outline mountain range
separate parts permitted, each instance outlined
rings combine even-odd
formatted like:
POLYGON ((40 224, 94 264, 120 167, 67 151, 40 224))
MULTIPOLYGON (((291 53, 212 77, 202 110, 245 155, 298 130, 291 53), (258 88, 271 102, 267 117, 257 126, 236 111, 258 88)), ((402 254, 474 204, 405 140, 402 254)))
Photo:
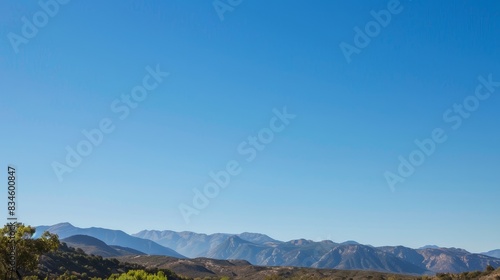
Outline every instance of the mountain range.
POLYGON ((58 234, 60 238, 70 246, 81 248, 88 253, 109 257, 113 256, 150 255, 168 256, 181 259, 198 257, 226 260, 244 260, 254 265, 269 266, 286 266, 354 270, 367 270, 396 273, 413 274, 432 274, 440 272, 449 272, 458 273, 466 271, 483 270, 488 265, 495 267, 500 267, 499 249, 482 254, 474 254, 462 249, 450 248, 441 248, 435 245, 414 249, 401 246, 392 246, 376 247, 365 245, 352 241, 337 243, 327 240, 318 242, 302 239, 285 242, 276 240, 266 235, 258 233, 227 234, 221 233, 207 235, 190 232, 158 231, 142 231, 133 235, 129 235, 122 231, 111 230, 102 228, 77 228, 68 223, 64 223, 51 226, 38 226, 35 237, 46 231, 58 234), (95 240, 86 238, 84 235, 95 238, 103 242, 102 244, 95 240))
POLYGON ((38 237, 46 231, 56 234, 62 239, 77 235, 87 235, 98 239, 109 245, 114 245, 131 248, 149 255, 157 255, 170 256, 178 258, 185 258, 184 256, 169 248, 160 245, 153 241, 136 237, 129 235, 122 231, 118 230, 113 230, 93 227, 89 228, 81 228, 75 227, 69 223, 61 223, 51 226, 38 226, 34 235, 34 239, 38 237))

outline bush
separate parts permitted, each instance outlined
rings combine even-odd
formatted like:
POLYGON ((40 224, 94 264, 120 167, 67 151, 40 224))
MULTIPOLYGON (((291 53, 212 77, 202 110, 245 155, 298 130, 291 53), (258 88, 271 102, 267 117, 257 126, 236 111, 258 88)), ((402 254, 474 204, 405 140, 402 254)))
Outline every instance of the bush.
POLYGON ((449 274, 445 273, 440 273, 436 274, 437 277, 442 280, 453 280, 453 279, 449 274))
POLYGON ((473 272, 469 272, 468 276, 470 279, 479 277, 481 274, 481 272, 479 271, 475 271, 473 272))

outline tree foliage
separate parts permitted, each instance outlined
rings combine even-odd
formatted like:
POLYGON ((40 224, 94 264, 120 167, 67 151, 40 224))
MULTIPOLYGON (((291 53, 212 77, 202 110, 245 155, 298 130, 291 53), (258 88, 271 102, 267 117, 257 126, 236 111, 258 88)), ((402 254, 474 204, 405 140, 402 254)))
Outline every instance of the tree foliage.
POLYGON ((21 271, 32 271, 36 269, 39 262, 39 257, 44 253, 57 250, 59 243, 57 235, 46 232, 39 238, 33 239, 35 228, 20 223, 16 223, 14 228, 10 225, 5 225, 0 231, 0 273, 1 277, 7 273, 11 273, 9 268, 10 264, 11 242, 13 237, 15 245, 15 254, 16 268, 21 271), (14 233, 11 237, 11 230, 14 233))
POLYGON ((131 270, 126 273, 120 274, 122 275, 115 274, 111 276, 108 280, 167 280, 167 278, 164 273, 160 271, 155 274, 150 274, 143 270, 131 270))

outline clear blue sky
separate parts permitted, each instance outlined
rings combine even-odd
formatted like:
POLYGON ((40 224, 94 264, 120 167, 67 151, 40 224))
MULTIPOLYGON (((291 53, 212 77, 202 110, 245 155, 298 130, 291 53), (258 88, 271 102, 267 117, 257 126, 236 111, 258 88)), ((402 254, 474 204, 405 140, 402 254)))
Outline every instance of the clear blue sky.
MULTIPOLYGON (((342 41, 354 45, 355 26, 362 28, 374 18, 369 11, 387 9, 387 1, 315 1, 245 1, 224 14, 222 22, 210 1, 72 1, 59 7, 57 12, 16 54, 7 34, 22 34, 23 16, 32 22, 34 14, 42 9, 35 1, 1 1, 0 6, 0 95, 1 170, 11 163, 17 165, 19 178, 18 211, 21 221, 34 225, 70 222, 79 227, 99 226, 133 233, 147 229, 205 232, 261 232, 281 240, 300 238, 337 241, 354 240, 367 244, 418 247, 428 244, 463 248, 475 252, 500 248, 500 224, 498 220, 500 137, 500 87, 455 130, 442 114, 474 93, 481 75, 500 82, 500 4, 496 1, 401 1, 401 13, 392 14, 391 21, 348 63, 339 46, 342 41), (242 172, 187 224, 178 209, 181 203, 190 204, 194 188, 202 189, 210 179, 209 172, 223 169, 230 159, 241 163, 242 172), (84 139, 81 130, 97 128, 103 118, 111 119, 116 130, 104 136, 103 142, 60 182, 51 167, 54 161, 65 163, 66 146, 74 147, 84 139), (442 128, 448 137, 411 176, 391 190, 384 177, 385 171, 397 172, 400 155, 407 158, 416 147, 413 140, 428 138, 435 128, 442 128), (297 117, 250 163, 237 150, 238 145, 267 126, 275 108, 285 108, 297 117), (109 105, 141 83, 149 66, 171 74, 122 121, 109 105)), ((0 177, 5 186, 6 171, 0 177)), ((6 196, 0 206, 6 209, 6 196)))

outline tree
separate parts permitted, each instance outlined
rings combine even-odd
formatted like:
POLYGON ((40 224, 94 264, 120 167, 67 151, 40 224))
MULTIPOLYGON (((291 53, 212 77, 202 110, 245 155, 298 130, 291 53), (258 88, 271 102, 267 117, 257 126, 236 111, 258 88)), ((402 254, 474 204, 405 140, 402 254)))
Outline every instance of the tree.
POLYGON ((167 278, 164 273, 164 272, 160 271, 155 274, 150 274, 143 270, 131 270, 126 273, 122 273, 121 275, 115 274, 111 275, 111 277, 109 277, 109 280, 167 280, 167 278))
POLYGON ((43 254, 48 252, 57 250, 60 243, 57 236, 48 232, 43 233, 41 237, 37 239, 32 238, 35 232, 35 228, 17 222, 13 228, 12 225, 5 225, 3 229, 0 230, 0 278, 7 274, 10 278, 15 275, 15 272, 9 270, 10 266, 11 240, 13 238, 15 245, 15 258, 17 270, 24 272, 31 272, 36 269, 39 262, 39 257, 43 254), (11 237, 11 229, 13 234, 11 237))

